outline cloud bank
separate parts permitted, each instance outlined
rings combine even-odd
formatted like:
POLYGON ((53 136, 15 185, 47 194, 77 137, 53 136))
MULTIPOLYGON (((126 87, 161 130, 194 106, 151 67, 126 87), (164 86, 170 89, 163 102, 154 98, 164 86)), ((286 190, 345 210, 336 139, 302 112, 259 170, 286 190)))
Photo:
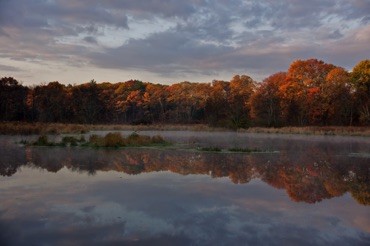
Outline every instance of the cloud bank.
POLYGON ((234 0, 225 1, 205 0, 191 0, 187 1, 161 0, 136 1, 126 0, 89 1, 49 0, 28 1, 24 0, 0 0, 0 76, 14 76, 35 83, 54 78, 62 82, 81 82, 85 79, 94 77, 104 81, 104 76, 114 82, 135 78, 152 82, 168 83, 186 80, 196 81, 218 79, 230 79, 233 74, 248 74, 256 80, 261 80, 271 74, 288 68, 291 62, 297 59, 317 58, 350 69, 370 54, 370 4, 369 0, 310 1, 288 0, 277 1, 269 0, 258 1, 234 0))

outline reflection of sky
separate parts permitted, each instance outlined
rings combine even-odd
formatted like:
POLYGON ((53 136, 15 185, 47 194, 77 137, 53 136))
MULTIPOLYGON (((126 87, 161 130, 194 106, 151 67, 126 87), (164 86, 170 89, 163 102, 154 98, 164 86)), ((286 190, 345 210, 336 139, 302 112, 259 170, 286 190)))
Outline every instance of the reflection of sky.
POLYGON ((0 205, 0 245, 27 245, 31 242, 58 245, 100 245, 120 243, 147 245, 169 244, 174 245, 229 245, 233 244, 280 245, 328 245, 368 245, 370 238, 369 208, 358 204, 348 195, 314 204, 292 202, 284 190, 277 190, 258 180, 254 180, 245 185, 234 185, 226 178, 212 179, 206 176, 196 175, 182 176, 168 172, 153 173, 130 176, 116 172, 98 172, 95 176, 73 173, 64 168, 56 174, 25 167, 11 177, 0 177, 1 186, 0 191, 2 201, 0 205))

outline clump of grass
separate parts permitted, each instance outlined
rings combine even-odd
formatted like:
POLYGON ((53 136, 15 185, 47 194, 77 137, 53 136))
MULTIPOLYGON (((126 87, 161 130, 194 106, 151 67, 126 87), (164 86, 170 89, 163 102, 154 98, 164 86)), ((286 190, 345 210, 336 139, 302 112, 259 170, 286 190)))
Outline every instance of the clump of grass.
POLYGON ((151 142, 151 137, 149 136, 142 136, 138 134, 135 132, 134 132, 128 136, 127 140, 127 144, 133 146, 142 146, 149 145, 151 142))
POLYGON ((117 132, 113 132, 115 133, 109 133, 104 136, 100 136, 95 134, 91 135, 88 142, 87 142, 85 146, 98 147, 116 147, 114 148, 122 147, 126 146, 128 141, 119 133, 117 132))
POLYGON ((36 141, 32 143, 32 145, 41 146, 54 146, 55 144, 51 142, 48 141, 48 137, 45 135, 41 135, 41 137, 40 135, 36 141))
POLYGON ((160 135, 156 135, 151 138, 151 142, 154 144, 165 144, 167 143, 160 135))
POLYGON ((105 135, 103 139, 104 139, 105 147, 117 147, 124 146, 125 144, 125 140, 121 134, 119 133, 109 133, 105 135))
POLYGON ((215 147, 204 147, 199 149, 202 151, 211 152, 221 152, 222 150, 221 148, 215 147))
POLYGON ((233 152, 251 153, 259 152, 263 152, 262 150, 255 148, 250 149, 248 148, 231 148, 229 149, 228 150, 228 151, 233 152))
POLYGON ((133 132, 133 133, 129 135, 126 141, 126 144, 129 146, 141 146, 160 145, 164 145, 168 144, 161 136, 157 135, 150 137, 151 136, 140 135, 135 132, 133 132))
POLYGON ((84 143, 85 141, 84 135, 83 137, 82 135, 79 139, 73 136, 67 136, 63 137, 61 142, 60 145, 65 146, 78 146, 79 143, 84 143))

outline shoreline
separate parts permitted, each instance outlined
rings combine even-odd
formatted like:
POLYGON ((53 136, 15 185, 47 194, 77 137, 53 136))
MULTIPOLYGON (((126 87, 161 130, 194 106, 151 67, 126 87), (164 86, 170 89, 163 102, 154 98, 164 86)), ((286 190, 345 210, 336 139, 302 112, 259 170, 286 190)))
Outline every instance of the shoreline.
MULTIPOLYGON (((152 130, 159 131, 181 131, 226 132, 232 132, 236 130, 226 129, 228 128, 211 127, 204 124, 174 125, 164 124, 142 125, 109 124, 105 125, 101 124, 97 125, 61 123, 38 123, 16 122, 0 122, 0 135, 20 135, 57 134, 70 134, 87 133, 91 131, 118 131, 122 130, 131 131, 148 131, 152 130)), ((276 128, 252 127, 245 129, 238 129, 237 132, 244 133, 256 133, 279 134, 315 135, 348 136, 353 136, 370 137, 370 127, 352 126, 307 126, 303 127, 286 127, 276 128)))

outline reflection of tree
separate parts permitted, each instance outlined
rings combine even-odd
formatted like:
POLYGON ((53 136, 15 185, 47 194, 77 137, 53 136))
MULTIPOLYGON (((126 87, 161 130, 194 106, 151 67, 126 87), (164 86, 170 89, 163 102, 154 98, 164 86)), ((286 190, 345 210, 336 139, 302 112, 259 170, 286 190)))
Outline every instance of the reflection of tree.
POLYGON ((345 178, 349 180, 349 184, 350 188, 349 189, 354 199, 359 203, 363 205, 370 205, 370 170, 369 165, 360 165, 357 170, 352 169, 352 170, 348 172, 348 176, 345 178))
POLYGON ((24 165, 27 162, 25 153, 19 153, 19 149, 17 148, 4 148, 0 147, 0 175, 3 176, 11 176, 15 174, 20 166, 24 165))
POLYGON ((253 179, 258 178, 272 186, 279 189, 285 189, 292 200, 299 202, 315 203, 350 192, 357 202, 364 205, 370 205, 370 164, 368 158, 357 158, 355 164, 352 157, 344 156, 339 156, 324 146, 316 145, 312 146, 305 146, 305 151, 300 151, 296 154, 292 151, 275 154, 265 154, 251 155, 235 153, 227 154, 172 150, 136 149, 112 150, 81 149, 69 148, 29 148, 20 156, 18 148, 1 150, 0 172, 1 176, 12 176, 20 166, 24 165, 28 162, 32 162, 34 166, 53 172, 57 172, 64 167, 73 171, 93 175, 98 171, 112 171, 123 172, 130 175, 162 171, 169 171, 183 175, 196 174, 208 175, 214 178, 227 177, 235 184, 244 184, 253 179))

